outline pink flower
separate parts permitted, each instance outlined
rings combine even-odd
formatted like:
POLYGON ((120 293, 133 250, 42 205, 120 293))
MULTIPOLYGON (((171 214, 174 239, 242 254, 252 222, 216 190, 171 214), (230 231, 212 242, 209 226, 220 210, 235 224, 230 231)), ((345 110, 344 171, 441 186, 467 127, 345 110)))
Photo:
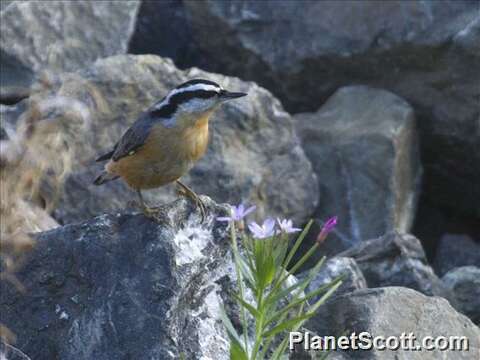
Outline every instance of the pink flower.
POLYGON ((326 221, 323 226, 319 234, 316 239, 317 243, 322 243, 326 238, 330 232, 334 229, 337 224, 337 216, 334 216, 326 221))

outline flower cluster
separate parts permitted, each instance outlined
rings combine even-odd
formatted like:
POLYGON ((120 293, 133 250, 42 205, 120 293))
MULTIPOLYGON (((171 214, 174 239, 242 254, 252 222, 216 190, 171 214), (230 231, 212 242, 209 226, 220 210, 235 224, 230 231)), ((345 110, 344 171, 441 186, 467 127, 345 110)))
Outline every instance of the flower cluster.
MULTIPOLYGON (((255 222, 251 222, 248 224, 248 228, 255 239, 265 239, 281 233, 287 234, 301 231, 300 228, 293 227, 293 223, 291 219, 279 219, 275 220, 268 217, 261 225, 255 222), (279 229, 276 229, 277 225, 279 229)), ((231 216, 219 217, 216 220, 226 222, 241 222, 249 214, 253 212, 256 208, 256 206, 247 207, 242 203, 237 206, 231 206, 231 216)), ((317 238, 317 242, 321 243, 333 229, 337 223, 337 217, 335 216, 327 220, 317 238)))
POLYGON ((320 245, 337 224, 336 216, 327 220, 317 238, 306 252, 302 248, 300 256, 296 255, 312 223, 311 219, 303 230, 294 226, 291 219, 268 218, 260 223, 252 221, 245 227, 244 218, 255 210, 255 206, 240 205, 231 207, 229 216, 220 217, 216 220, 229 223, 230 236, 232 244, 232 255, 234 262, 238 288, 233 294, 240 308, 240 321, 242 326, 243 338, 239 335, 228 316, 223 312, 222 319, 230 339, 231 358, 241 360, 258 360, 269 359, 276 360, 287 358, 287 338, 280 338, 286 333, 300 329, 307 320, 314 316, 318 307, 324 303, 341 284, 341 276, 334 279, 328 284, 317 289, 307 291, 308 286, 317 274, 325 259, 316 259, 306 278, 294 283, 290 283, 290 275, 300 270, 315 253, 320 245), (254 333, 249 334, 249 323, 254 320, 254 333), (289 234, 300 232, 295 241, 291 241, 289 234), (247 288, 254 300, 245 296, 247 288), (237 230, 241 231, 238 236, 237 230))

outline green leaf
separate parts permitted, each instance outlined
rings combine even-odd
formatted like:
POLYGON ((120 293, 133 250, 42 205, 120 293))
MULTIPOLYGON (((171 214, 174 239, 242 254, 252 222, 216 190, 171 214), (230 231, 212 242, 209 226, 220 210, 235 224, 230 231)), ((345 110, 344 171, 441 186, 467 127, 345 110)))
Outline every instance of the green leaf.
POLYGON ((307 302, 310 299, 316 296, 325 291, 329 288, 335 285, 342 280, 344 276, 340 275, 329 283, 309 293, 303 297, 291 302, 286 306, 282 309, 277 312, 266 321, 265 325, 267 325, 274 321, 282 315, 297 306, 307 302))
POLYGON ((237 295, 238 294, 233 294, 233 295, 238 302, 249 311, 251 315, 255 317, 257 319, 259 319, 261 315, 260 314, 256 308, 255 308, 250 304, 249 304, 237 295))
POLYGON ((319 245, 318 243, 315 243, 301 258, 293 267, 289 269, 290 273, 294 274, 313 254, 317 249, 319 245))
POLYGON ((239 265, 245 280, 246 280, 248 284, 251 288, 255 288, 255 280, 250 267, 245 258, 241 255, 239 257, 239 265))
POLYGON ((320 268, 323 264, 325 260, 325 257, 322 257, 317 263, 310 271, 307 277, 303 281, 299 281, 295 284, 287 288, 280 291, 279 290, 280 285, 287 279, 290 274, 287 270, 283 270, 286 274, 281 281, 279 281, 269 294, 265 302, 268 304, 276 302, 297 290, 298 293, 301 293, 308 285, 318 272, 320 268))
POLYGON ((310 318, 315 314, 310 312, 305 314, 304 314, 291 319, 285 321, 279 324, 270 330, 267 331, 262 334, 262 337, 268 338, 286 330, 289 330, 299 323, 304 321, 310 318))
POLYGON ((287 258, 286 258, 284 263, 283 266, 285 269, 289 267, 288 266, 291 260, 300 246, 309 230, 314 220, 310 220, 305 227, 298 237, 292 248, 288 254, 287 258))
POLYGON ((247 354, 241 345, 236 341, 232 339, 231 338, 230 345, 230 359, 233 360, 248 360, 248 356, 247 354))
POLYGON ((271 360, 276 360, 280 359, 283 354, 284 353, 288 338, 286 336, 286 338, 282 340, 282 341, 275 350, 272 355, 271 360))
POLYGON ((265 278, 265 282, 266 286, 270 285, 273 280, 274 277, 276 272, 275 262, 273 257, 272 254, 268 254, 264 260, 264 264, 265 278))
POLYGON ((342 281, 338 281, 337 283, 330 287, 330 288, 314 305, 310 307, 309 311, 313 312, 317 312, 316 311, 320 305, 322 305, 333 293, 333 292, 337 290, 340 285, 341 287, 342 281))
POLYGON ((229 318, 226 313, 224 308, 223 305, 220 305, 220 317, 224 325, 231 340, 234 340, 240 344, 241 343, 240 338, 237 332, 233 326, 229 318))

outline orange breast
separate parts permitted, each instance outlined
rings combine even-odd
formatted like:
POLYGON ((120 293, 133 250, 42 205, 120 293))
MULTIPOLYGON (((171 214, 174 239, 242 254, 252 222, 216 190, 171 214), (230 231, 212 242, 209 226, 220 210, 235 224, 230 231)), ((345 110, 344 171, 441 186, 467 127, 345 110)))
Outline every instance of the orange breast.
POLYGON ((192 167, 195 162, 203 156, 206 151, 209 139, 208 114, 197 120, 193 126, 181 127, 169 129, 157 126, 152 129, 144 145, 138 149, 136 153, 130 156, 125 157, 116 162, 110 161, 107 165, 107 171, 119 175, 126 181, 128 185, 136 189, 146 189, 159 187, 172 182, 184 175, 192 167))
POLYGON ((209 137, 209 130, 208 115, 196 121, 195 125, 184 130, 183 137, 185 146, 184 151, 185 156, 191 161, 196 161, 202 157, 206 151, 208 143, 209 137))

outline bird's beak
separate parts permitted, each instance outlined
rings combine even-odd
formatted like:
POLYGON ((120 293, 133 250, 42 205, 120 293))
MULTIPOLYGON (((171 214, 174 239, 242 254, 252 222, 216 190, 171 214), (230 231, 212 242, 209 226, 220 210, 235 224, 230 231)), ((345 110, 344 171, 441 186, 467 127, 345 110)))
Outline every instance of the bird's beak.
POLYGON ((242 97, 247 95, 246 93, 238 92, 230 92, 225 90, 220 94, 220 98, 223 100, 228 100, 242 97))

